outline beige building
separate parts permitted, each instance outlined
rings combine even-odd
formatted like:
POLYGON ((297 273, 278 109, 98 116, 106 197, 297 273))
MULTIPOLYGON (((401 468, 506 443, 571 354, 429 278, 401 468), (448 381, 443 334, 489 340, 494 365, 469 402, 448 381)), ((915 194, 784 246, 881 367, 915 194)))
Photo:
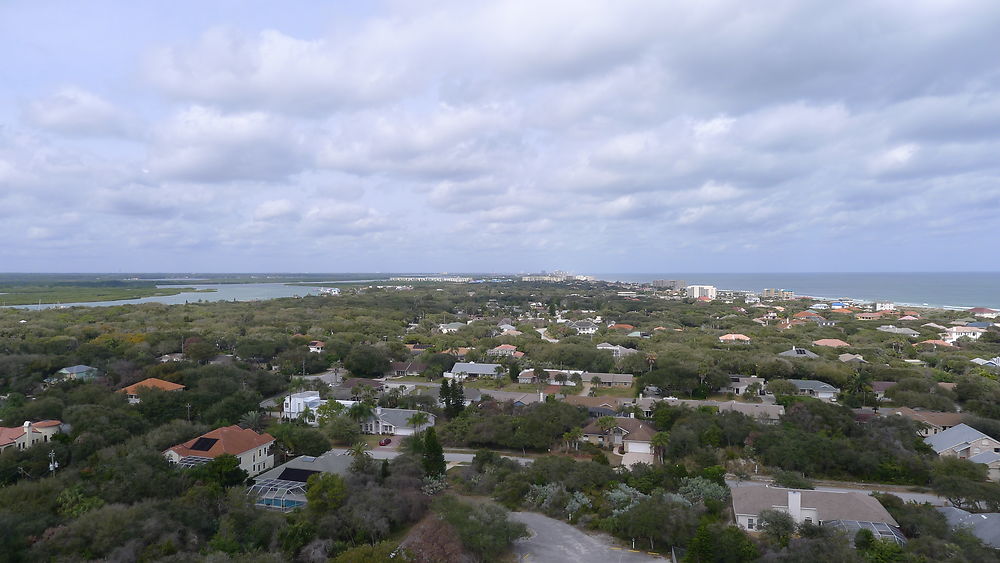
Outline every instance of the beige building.
POLYGON ((34 423, 25 421, 21 427, 0 427, 0 451, 12 448, 23 450, 40 443, 47 443, 55 434, 60 432, 62 423, 58 420, 47 420, 34 423))

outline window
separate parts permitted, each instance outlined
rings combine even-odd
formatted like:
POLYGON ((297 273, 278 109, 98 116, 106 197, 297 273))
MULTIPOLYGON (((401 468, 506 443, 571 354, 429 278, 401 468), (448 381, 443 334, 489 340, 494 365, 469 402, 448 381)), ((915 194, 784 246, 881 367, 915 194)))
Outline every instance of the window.
POLYGON ((747 520, 747 526, 748 530, 753 530, 755 527, 755 521, 752 517, 747 520))
POLYGON ((812 524, 813 522, 811 517, 806 517, 804 520, 805 524, 806 523, 812 524))

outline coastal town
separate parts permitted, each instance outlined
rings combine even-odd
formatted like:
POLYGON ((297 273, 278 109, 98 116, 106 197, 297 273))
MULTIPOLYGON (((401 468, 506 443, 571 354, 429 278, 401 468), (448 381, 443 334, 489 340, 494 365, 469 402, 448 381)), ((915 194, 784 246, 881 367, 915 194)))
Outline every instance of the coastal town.
POLYGON ((358 549, 414 561, 512 560, 591 541, 602 559, 705 561, 797 560, 818 550, 844 561, 922 561, 946 549, 973 561, 996 558, 1000 537, 1000 312, 986 307, 953 310, 798 296, 791 290, 734 291, 674 280, 619 284, 559 273, 480 280, 470 276, 408 276, 373 284, 344 284, 318 295, 256 302, 0 311, 0 376, 3 387, 0 472, 6 515, 20 523, 4 545, 30 559, 62 557, 96 526, 113 526, 118 519, 160 518, 164 529, 142 532, 141 546, 119 534, 91 548, 94 558, 119 558, 153 549, 179 554, 207 550, 235 554, 279 548, 286 558, 302 561, 343 560, 358 549), (200 524, 171 511, 210 503, 218 508, 200 524), (492 499, 487 512, 472 499, 492 499), (48 500, 17 504, 26 495, 48 500), (470 539, 489 536, 488 547, 470 539))

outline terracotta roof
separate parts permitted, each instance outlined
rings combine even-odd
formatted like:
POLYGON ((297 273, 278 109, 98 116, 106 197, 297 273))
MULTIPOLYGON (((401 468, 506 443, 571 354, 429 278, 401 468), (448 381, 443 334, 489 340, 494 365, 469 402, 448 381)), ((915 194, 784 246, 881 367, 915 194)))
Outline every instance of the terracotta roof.
POLYGON ((793 317, 797 318, 801 318, 816 317, 820 316, 819 314, 812 311, 802 311, 793 315, 793 317))
POLYGON ((618 323, 620 324, 615 324, 610 327, 611 329, 616 330, 633 330, 636 328, 632 325, 628 324, 624 324, 618 323))
POLYGON ((998 311, 989 308, 981 307, 976 307, 967 310, 966 312, 973 313, 997 313, 998 311))
POLYGON ((850 347, 850 344, 842 340, 836 339, 819 339, 821 340, 814 341, 813 345, 817 346, 836 347, 850 347))
POLYGON ((56 426, 61 426, 62 422, 58 420, 45 420, 39 422, 33 423, 32 426, 38 428, 44 428, 56 426))
POLYGON ((950 347, 954 347, 954 345, 945 341, 941 340, 934 339, 932 340, 927 340, 915 343, 914 346, 921 345, 932 345, 950 347))
POLYGON ((166 391, 174 391, 184 389, 186 386, 175 383, 156 378, 148 378, 144 380, 118 390, 119 393, 125 393, 131 395, 137 394, 140 388, 147 388, 158 389, 166 391))
POLYGON ((963 414, 959 413, 932 411, 917 410, 907 407, 900 407, 892 409, 886 409, 886 412, 897 415, 906 417, 916 421, 925 423, 939 428, 956 426, 962 423, 963 414))
POLYGON ((13 428, 5 427, 0 427, 0 446, 10 444, 14 442, 24 434, 25 434, 23 427, 17 427, 13 428))
POLYGON ((235 424, 213 430, 199 437, 170 448, 166 451, 172 451, 181 457, 193 456, 213 458, 226 454, 238 455, 250 450, 270 444, 274 439, 269 433, 259 434, 251 429, 244 429, 235 424))
POLYGON ((563 400, 565 403, 577 406, 582 406, 590 408, 603 407, 613 410, 617 410, 619 403, 618 399, 607 397, 592 397, 575 395, 565 396, 563 400))
POLYGON ((719 337, 719 341, 736 341, 734 340, 743 341, 751 341, 750 337, 742 334, 734 334, 730 333, 732 334, 727 334, 719 337))
POLYGON ((516 350, 517 348, 516 346, 508 344, 502 344, 495 347, 494 350, 516 350))

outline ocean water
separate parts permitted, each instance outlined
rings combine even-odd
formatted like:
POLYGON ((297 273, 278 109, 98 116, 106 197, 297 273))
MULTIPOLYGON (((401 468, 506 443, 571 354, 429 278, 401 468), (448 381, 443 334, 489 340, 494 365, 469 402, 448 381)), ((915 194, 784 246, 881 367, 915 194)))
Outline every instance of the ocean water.
POLYGON ((713 285, 721 289, 759 291, 765 288, 781 288, 794 291, 797 295, 837 299, 838 298, 871 301, 889 301, 899 304, 921 306, 966 308, 971 307, 986 307, 1000 309, 1000 272, 932 273, 684 273, 662 274, 594 274, 598 279, 610 281, 649 282, 659 279, 672 279, 683 280, 688 284, 713 285))

